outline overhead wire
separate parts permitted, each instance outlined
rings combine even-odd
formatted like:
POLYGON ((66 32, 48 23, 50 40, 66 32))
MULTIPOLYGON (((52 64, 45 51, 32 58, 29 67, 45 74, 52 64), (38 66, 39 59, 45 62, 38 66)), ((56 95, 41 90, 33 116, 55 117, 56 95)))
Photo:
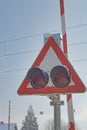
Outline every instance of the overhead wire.
MULTIPOLYGON (((6 52, 4 52, 4 54, 0 56, 0 58, 10 56, 17 55, 30 53, 35 52, 39 52, 41 50, 39 49, 34 49, 36 50, 24 51, 14 53, 6 54, 6 52)), ((85 42, 78 42, 69 44, 69 46, 81 45, 86 44, 87 44, 86 40, 85 42)))
MULTIPOLYGON (((0 71, 0 74, 4 73, 8 73, 20 71, 28 70, 30 68, 26 67, 25 68, 15 69, 10 70, 0 71)), ((87 59, 82 59, 78 60, 74 60, 71 62, 80 62, 87 61, 87 59)))
POLYGON ((83 41, 85 42, 78 42, 69 44, 69 46, 80 45, 87 44, 87 41, 83 41))
MULTIPOLYGON (((2 41, 0 41, 0 45, 1 43, 5 43, 3 44, 6 45, 4 44, 10 42, 14 41, 26 39, 31 37, 35 37, 45 34, 43 33, 37 33, 39 34, 35 34, 27 36, 16 38, 2 41)), ((14 53, 8 54, 5 53, 4 55, 0 56, 0 57, 9 56, 17 55, 21 54, 34 52, 39 51, 41 50, 37 49, 36 50, 26 51, 14 53)), ((0 71, 0 73, 7 73, 19 71, 26 70, 29 68, 22 68, 20 69, 14 69, 10 70, 0 71)), ((67 29, 72 29, 84 26, 87 26, 87 24, 79 24, 81 25, 70 26, 72 27, 67 27, 67 29)), ((69 44, 69 46, 79 45, 83 44, 87 44, 87 41, 83 42, 80 42, 69 44)), ((73 60, 72 62, 80 62, 87 61, 87 59, 81 59, 77 60, 73 60)), ((59 30, 62 30, 60 29, 56 30, 50 32, 55 32, 59 30)))
MULTIPOLYGON (((26 39, 32 37, 40 36, 41 35, 45 33, 38 33, 36 34, 35 34, 27 36, 15 38, 7 40, 1 41, 0 40, 0 44, 4 44, 4 48, 5 48, 7 42, 8 43, 14 41, 16 41, 26 39)), ((20 54, 33 52, 40 51, 38 50, 26 51, 14 53, 8 54, 6 54, 5 49, 4 50, 4 54, 0 56, 0 58, 3 57, 9 56, 18 55, 20 54)), ((87 24, 79 24, 81 25, 76 25, 69 27, 67 27, 67 29, 71 29, 80 27, 87 26, 87 24)), ((87 41, 83 42, 69 44, 69 46, 77 45, 80 44, 78 45, 83 44, 87 44, 87 41)), ((60 30, 59 28, 58 30, 54 30, 56 31, 60 30)), ((53 30, 53 32, 54 32, 54 31, 53 30)))
MULTIPOLYGON (((13 41, 21 40, 33 37, 35 37, 45 34, 43 33, 36 33, 38 34, 34 34, 27 36, 20 37, 6 40, 0 41, 0 45, 2 43, 12 42, 13 41)), ((85 26, 87 26, 87 24, 78 24, 80 25, 76 25, 68 27, 66 28, 68 29, 73 29, 85 26)), ((50 31, 51 32, 56 32, 62 29, 59 29, 50 31)))
POLYGON ((20 71, 27 70, 29 68, 21 68, 19 69, 14 69, 10 70, 0 71, 0 73, 7 73, 20 71))
POLYGON ((30 53, 35 52, 39 52, 39 49, 37 49, 35 50, 25 51, 19 52, 8 54, 1 55, 0 58, 4 57, 17 55, 22 54, 30 53))
POLYGON ((21 40, 33 37, 37 37, 38 36, 43 35, 43 33, 37 33, 39 34, 35 34, 27 36, 20 37, 11 39, 0 41, 0 44, 4 43, 8 43, 9 42, 21 40))

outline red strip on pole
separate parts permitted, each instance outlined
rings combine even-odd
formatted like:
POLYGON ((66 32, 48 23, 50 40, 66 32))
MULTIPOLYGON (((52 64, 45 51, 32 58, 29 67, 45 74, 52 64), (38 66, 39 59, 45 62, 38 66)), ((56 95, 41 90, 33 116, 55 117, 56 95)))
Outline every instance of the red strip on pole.
MULTIPOLYGON (((63 49, 66 56, 68 57, 68 50, 67 47, 68 49, 67 45, 67 41, 66 28, 65 18, 64 7, 64 1, 62 0, 60 0, 60 7, 61 21, 62 30, 63 44, 63 49)), ((67 94, 67 99, 68 113, 69 126, 69 130, 75 130, 74 116, 73 109, 72 96, 72 94, 67 94)))
POLYGON ((68 114, 69 126, 69 130, 75 130, 75 129, 74 116, 73 111, 74 113, 73 108, 72 95, 73 94, 68 94, 67 97, 67 102, 68 110, 68 114))
POLYGON ((66 28, 65 19, 64 8, 64 4, 63 0, 60 0, 60 8, 61 20, 62 30, 63 44, 64 53, 67 55, 68 52, 67 47, 67 41, 66 28))

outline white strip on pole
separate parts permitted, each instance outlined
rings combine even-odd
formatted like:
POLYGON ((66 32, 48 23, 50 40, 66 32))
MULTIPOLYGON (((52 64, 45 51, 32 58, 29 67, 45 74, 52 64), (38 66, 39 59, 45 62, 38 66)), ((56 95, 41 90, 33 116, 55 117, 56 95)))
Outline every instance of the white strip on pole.
MULTIPOLYGON (((67 41, 66 28, 65 18, 64 5, 64 1, 62 0, 60 0, 60 7, 61 21, 62 30, 63 44, 63 49, 66 56, 68 57, 68 50, 67 47, 68 49, 67 45, 67 41)), ((67 102, 68 116, 69 126, 69 130, 75 130, 74 116, 73 107, 72 98, 72 94, 67 94, 67 102)))

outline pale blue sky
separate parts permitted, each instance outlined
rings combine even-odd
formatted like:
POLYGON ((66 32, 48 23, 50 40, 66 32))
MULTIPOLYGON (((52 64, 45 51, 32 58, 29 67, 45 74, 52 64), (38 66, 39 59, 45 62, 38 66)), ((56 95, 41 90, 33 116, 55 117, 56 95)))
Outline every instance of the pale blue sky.
MULTIPOLYGON (((8 101, 11 100, 11 120, 12 122, 16 122, 19 128, 20 128, 21 123, 24 118, 25 115, 29 105, 32 104, 33 107, 36 114, 39 114, 40 111, 44 111, 44 114, 48 114, 53 115, 53 109, 50 105, 50 100, 45 96, 21 96, 17 95, 17 90, 19 87, 28 70, 34 61, 36 57, 41 49, 43 45, 43 34, 46 33, 61 33, 61 24, 59 4, 59 0, 13 0, 15 1, 9 0, 0 0, 0 100, 0 121, 2 120, 7 121, 8 113, 8 101)), ((80 1, 78 0, 65 0, 66 21, 67 31, 68 42, 69 54, 69 59, 86 86, 87 83, 87 12, 87 0, 80 1)), ((73 95, 73 103, 75 111, 75 118, 76 122, 82 130, 86 130, 87 128, 87 100, 86 102, 87 97, 87 93, 83 93, 85 94, 77 94, 73 95)), ((62 95, 62 99, 65 101, 65 105, 62 108, 62 119, 67 120, 66 105, 66 97, 62 95)))

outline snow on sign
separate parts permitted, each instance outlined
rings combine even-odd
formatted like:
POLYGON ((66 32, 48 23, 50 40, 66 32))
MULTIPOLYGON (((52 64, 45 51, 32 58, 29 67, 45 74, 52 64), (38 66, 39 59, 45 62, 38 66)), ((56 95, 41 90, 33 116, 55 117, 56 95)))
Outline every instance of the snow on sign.
POLYGON ((46 43, 43 47, 41 51, 30 69, 29 70, 27 74, 19 88, 17 92, 18 94, 23 95, 30 95, 34 94, 43 95, 53 94, 62 93, 78 93, 85 92, 86 90, 86 88, 81 80, 68 60, 64 54, 60 47, 56 42, 53 37, 49 37, 49 38, 46 43))

